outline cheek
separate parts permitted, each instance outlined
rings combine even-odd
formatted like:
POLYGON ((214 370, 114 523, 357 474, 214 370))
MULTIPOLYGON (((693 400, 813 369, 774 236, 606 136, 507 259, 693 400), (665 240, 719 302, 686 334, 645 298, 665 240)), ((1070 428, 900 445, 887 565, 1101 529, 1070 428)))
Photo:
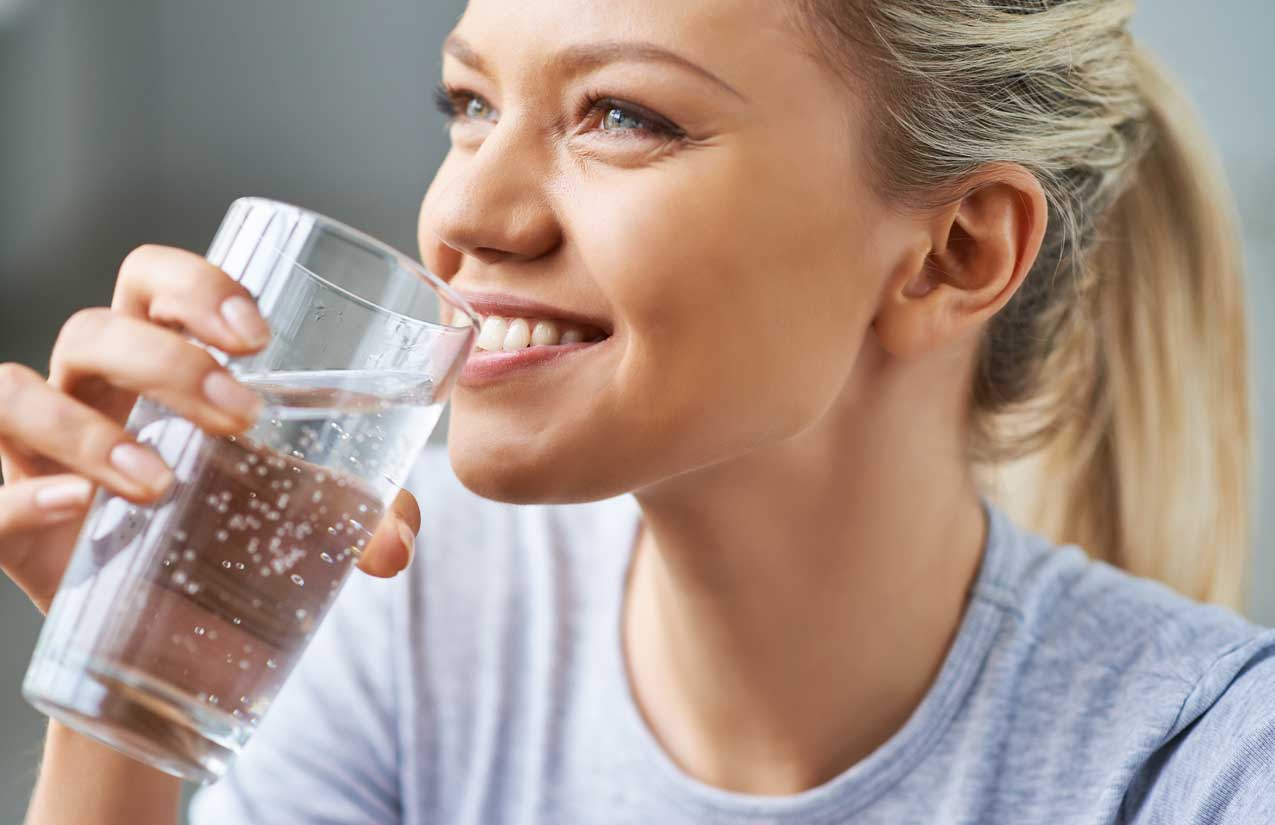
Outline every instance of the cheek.
POLYGON ((833 203, 828 181, 799 176, 775 161, 727 147, 716 147, 672 158, 666 164, 622 172, 577 188, 569 216, 583 265, 607 296, 628 339, 622 389, 634 401, 641 399, 661 426, 677 428, 703 445, 732 432, 741 439, 776 437, 805 427, 831 401, 849 371, 856 353, 851 331, 863 319, 866 289, 856 279, 847 227, 855 222, 853 204, 833 203))

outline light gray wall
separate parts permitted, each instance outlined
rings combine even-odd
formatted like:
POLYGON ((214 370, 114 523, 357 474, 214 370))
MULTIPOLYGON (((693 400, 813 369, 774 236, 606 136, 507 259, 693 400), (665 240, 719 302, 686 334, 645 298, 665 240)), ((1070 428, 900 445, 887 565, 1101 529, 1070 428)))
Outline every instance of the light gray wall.
MULTIPOLYGON (((140 242, 158 242, 204 251, 226 206, 237 196, 256 193, 302 204, 342 219, 414 254, 416 208, 447 145, 441 122, 430 110, 430 88, 438 80, 438 45, 463 8, 461 0, 370 0, 357 4, 306 0, 35 0, 21 15, 0 14, 0 361, 17 360, 42 369, 60 322, 79 306, 107 303, 119 260, 140 242)), ((1262 0, 1144 0, 1135 31, 1169 60, 1194 95, 1220 148, 1242 212, 1249 269, 1258 418, 1262 429, 1258 502, 1271 502, 1275 453, 1275 371, 1261 368, 1275 353, 1275 228, 1268 205, 1275 199, 1275 111, 1264 79, 1275 75, 1275 59, 1267 42, 1275 26, 1275 7, 1262 0)), ((19 822, 35 770, 43 719, 21 701, 19 686, 38 628, 38 615, 5 579, 0 595, 0 822, 19 822)), ((1260 504, 1252 618, 1275 626, 1275 507, 1260 504)), ((0 12, 23 5, 0 0, 0 12)))

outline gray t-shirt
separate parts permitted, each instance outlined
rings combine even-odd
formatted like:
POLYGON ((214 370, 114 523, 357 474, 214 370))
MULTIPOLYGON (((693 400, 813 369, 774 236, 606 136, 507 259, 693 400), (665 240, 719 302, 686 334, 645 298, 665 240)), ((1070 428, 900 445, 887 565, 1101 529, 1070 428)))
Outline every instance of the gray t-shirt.
POLYGON ((354 574, 245 750, 220 782, 196 793, 190 814, 197 825, 361 823, 424 825, 529 823, 635 825, 829 823, 884 825, 1123 823, 1275 823, 1275 633, 1224 609, 1200 604, 1021 529, 985 498, 991 529, 970 603, 937 680, 901 730, 874 752, 821 786, 784 798, 718 790, 692 778, 671 761, 645 724, 627 686, 619 634, 622 587, 641 512, 631 494, 588 504, 514 506, 481 499, 456 481, 443 448, 430 447, 409 481, 425 515, 416 559, 409 570, 390 581, 354 574))

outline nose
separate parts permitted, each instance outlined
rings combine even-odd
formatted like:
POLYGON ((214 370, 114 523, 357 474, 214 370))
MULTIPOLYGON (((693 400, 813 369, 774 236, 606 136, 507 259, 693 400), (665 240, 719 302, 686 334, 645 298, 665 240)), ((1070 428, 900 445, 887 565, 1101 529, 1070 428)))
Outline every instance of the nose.
POLYGON ((562 232, 546 191, 549 178, 543 160, 525 132, 521 137, 507 118, 488 134, 475 152, 452 150, 436 176, 422 206, 420 233, 423 259, 435 274, 452 277, 468 255, 488 265, 509 260, 531 260, 549 253, 561 243, 562 232))

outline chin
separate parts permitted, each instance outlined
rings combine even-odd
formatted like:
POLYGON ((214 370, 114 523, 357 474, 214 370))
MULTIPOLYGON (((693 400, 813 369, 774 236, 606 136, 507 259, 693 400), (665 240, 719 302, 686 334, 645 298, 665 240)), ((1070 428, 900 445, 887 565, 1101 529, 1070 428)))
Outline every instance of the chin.
POLYGON ((533 450, 523 445, 513 445, 473 433, 453 425, 449 432, 447 446, 451 467, 460 483, 474 494, 489 500, 513 504, 566 504, 596 501, 628 492, 623 480, 614 478, 614 468, 596 458, 598 452, 574 446, 565 446, 559 450, 533 450), (573 461, 563 456, 574 456, 578 460, 573 461))

